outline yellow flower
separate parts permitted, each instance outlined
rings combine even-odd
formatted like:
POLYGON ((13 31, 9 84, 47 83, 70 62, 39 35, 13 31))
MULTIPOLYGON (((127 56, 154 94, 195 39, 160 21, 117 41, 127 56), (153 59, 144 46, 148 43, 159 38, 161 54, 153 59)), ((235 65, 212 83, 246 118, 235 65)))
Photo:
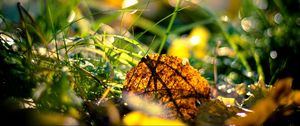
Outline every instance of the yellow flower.
POLYGON ((210 32, 204 27, 198 27, 194 28, 191 32, 188 37, 189 39, 190 45, 191 43, 193 55, 197 58, 201 59, 205 56, 207 51, 206 49, 208 41, 210 37, 210 32))
POLYGON ((184 37, 175 39, 172 43, 168 51, 168 55, 179 56, 177 57, 184 58, 190 58, 192 54, 194 57, 201 59, 205 57, 207 51, 206 49, 208 41, 210 37, 210 32, 204 27, 197 27, 193 29, 192 30, 188 36, 189 37, 184 37))
POLYGON ((189 42, 187 38, 178 38, 174 40, 171 45, 168 51, 168 55, 177 56, 181 58, 189 58, 190 56, 190 49, 189 42))

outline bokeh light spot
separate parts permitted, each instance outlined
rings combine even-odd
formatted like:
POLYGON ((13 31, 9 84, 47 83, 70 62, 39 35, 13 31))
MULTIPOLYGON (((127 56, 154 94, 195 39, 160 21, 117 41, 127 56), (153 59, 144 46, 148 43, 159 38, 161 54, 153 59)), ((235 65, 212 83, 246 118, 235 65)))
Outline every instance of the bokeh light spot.
POLYGON ((192 36, 190 39, 190 41, 192 45, 196 45, 199 44, 201 39, 200 36, 192 36))
POLYGON ((273 59, 277 58, 277 52, 275 51, 271 51, 270 53, 270 57, 273 59))
POLYGON ((280 24, 281 23, 283 19, 281 14, 280 13, 276 13, 274 17, 274 19, 275 23, 280 24))
POLYGON ((122 4, 122 8, 126 8, 134 5, 138 3, 138 0, 124 0, 122 4))

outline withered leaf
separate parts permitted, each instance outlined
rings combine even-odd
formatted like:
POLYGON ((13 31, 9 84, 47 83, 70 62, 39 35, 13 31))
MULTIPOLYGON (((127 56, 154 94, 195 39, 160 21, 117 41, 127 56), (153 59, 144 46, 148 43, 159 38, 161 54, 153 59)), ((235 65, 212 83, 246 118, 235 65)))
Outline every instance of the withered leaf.
POLYGON ((195 125, 200 126, 219 126, 224 125, 226 120, 231 117, 236 117, 237 113, 247 113, 243 110, 235 106, 230 106, 226 105, 221 101, 217 99, 213 100, 209 100, 211 101, 205 103, 201 106, 199 107, 199 111, 197 116, 195 120, 195 125))
POLYGON ((210 88, 207 80, 201 76, 199 72, 195 69, 187 62, 183 63, 183 59, 173 56, 162 55, 154 54, 150 54, 141 60, 136 67, 132 68, 127 74, 123 89, 123 94, 126 93, 130 94, 131 93, 142 96, 149 99, 153 100, 157 100, 166 109, 170 110, 160 117, 178 119, 189 120, 193 119, 196 115, 198 110, 196 104, 198 102, 202 103, 209 100, 210 88))
MULTIPOLYGON (((241 118, 231 118, 226 121, 227 124, 230 125, 242 126, 263 125, 264 123, 269 124, 279 124, 276 121, 281 119, 289 115, 294 112, 298 114, 300 114, 296 112, 298 111, 298 107, 295 103, 293 97, 293 92, 296 92, 291 89, 292 81, 293 79, 289 77, 286 78, 278 80, 271 89, 266 97, 259 100, 251 107, 252 113, 250 113, 246 116, 241 118)), ((298 125, 299 123, 298 119, 294 120, 295 119, 292 119, 286 122, 288 123, 283 125, 287 125, 296 124, 298 125)))

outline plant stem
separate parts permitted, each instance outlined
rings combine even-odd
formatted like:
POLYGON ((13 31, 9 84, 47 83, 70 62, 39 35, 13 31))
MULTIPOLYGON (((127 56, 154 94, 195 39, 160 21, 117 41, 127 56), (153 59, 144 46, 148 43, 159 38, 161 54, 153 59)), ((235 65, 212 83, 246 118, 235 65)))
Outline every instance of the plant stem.
POLYGON ((176 3, 176 5, 172 16, 169 23, 166 31, 164 36, 163 37, 160 47, 158 51, 159 54, 161 54, 161 52, 167 40, 168 36, 170 32, 174 22, 177 15, 177 13, 179 9, 180 0, 177 0, 176 3))
POLYGON ((49 18, 51 24, 52 32, 54 35, 54 39, 56 51, 57 59, 60 60, 59 57, 59 50, 58 50, 57 37, 56 39, 57 35, 55 31, 54 23, 52 18, 52 14, 51 11, 52 13, 48 0, 46 4, 47 4, 47 10, 49 18))
POLYGON ((258 54, 256 53, 255 48, 256 47, 251 47, 251 51, 253 55, 257 68, 257 71, 259 75, 259 80, 265 81, 265 77, 262 66, 260 62, 260 59, 258 54))

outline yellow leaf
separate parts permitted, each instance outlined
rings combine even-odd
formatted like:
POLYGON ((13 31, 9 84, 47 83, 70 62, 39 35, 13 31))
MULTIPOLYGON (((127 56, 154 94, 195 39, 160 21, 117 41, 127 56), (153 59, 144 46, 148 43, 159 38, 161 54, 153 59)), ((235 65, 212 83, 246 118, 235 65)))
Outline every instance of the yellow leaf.
POLYGON ((79 111, 75 108, 74 107, 70 107, 68 111, 69 114, 73 117, 77 119, 80 119, 80 115, 79 111))
POLYGON ((124 125, 136 125, 143 126, 148 125, 146 126, 153 125, 161 125, 178 126, 188 126, 182 122, 178 120, 174 120, 160 119, 162 118, 148 116, 140 112, 136 111, 134 111, 125 116, 123 120, 124 125))
POLYGON ((216 98, 218 99, 224 103, 226 105, 235 106, 235 101, 236 103, 235 98, 232 98, 219 96, 216 98))
POLYGON ((277 104, 270 98, 266 98, 257 102, 252 108, 252 110, 255 112, 249 113, 248 114, 248 115, 242 118, 231 118, 228 120, 226 122, 227 125, 244 126, 255 126, 262 125, 264 121, 268 118, 277 107, 277 104))
POLYGON ((298 89, 297 91, 293 91, 290 99, 292 100, 292 101, 295 105, 300 106, 300 92, 298 89))

